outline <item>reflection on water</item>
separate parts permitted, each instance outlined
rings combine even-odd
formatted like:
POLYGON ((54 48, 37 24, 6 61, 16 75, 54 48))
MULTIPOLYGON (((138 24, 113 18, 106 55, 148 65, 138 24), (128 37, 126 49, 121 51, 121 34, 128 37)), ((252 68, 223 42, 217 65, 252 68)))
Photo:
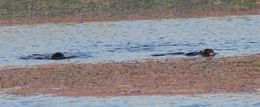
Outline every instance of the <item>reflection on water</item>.
POLYGON ((260 52, 260 15, 255 15, 253 16, 242 16, 244 17, 235 16, 215 18, 206 18, 198 19, 194 18, 188 19, 180 19, 146 20, 128 21, 106 22, 91 22, 76 24, 54 24, 32 25, 4 26, 0 27, 0 66, 26 65, 52 63, 83 63, 107 61, 120 61, 139 60, 149 58, 165 58, 188 57, 184 53, 195 52, 207 48, 212 48, 218 53, 217 57, 238 55, 251 54, 260 52), (48 60, 30 60, 30 55, 37 54, 45 55, 55 52, 67 52, 69 56, 77 56, 77 57, 70 59, 56 61, 48 60))
POLYGON ((58 96, 60 97, 42 95, 36 96, 23 97, 11 96, 0 96, 0 106, 3 107, 260 107, 260 93, 248 94, 243 94, 207 94, 203 95, 183 96, 144 96, 112 97, 66 97, 58 96))

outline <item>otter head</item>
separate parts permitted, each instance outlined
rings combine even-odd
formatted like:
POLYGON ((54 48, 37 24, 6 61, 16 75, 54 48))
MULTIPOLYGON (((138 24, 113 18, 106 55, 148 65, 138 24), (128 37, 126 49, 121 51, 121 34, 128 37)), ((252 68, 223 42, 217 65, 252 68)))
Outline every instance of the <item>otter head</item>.
POLYGON ((201 52, 202 56, 207 57, 215 56, 215 53, 213 49, 205 49, 201 52))
POLYGON ((64 54, 61 53, 61 52, 57 52, 52 54, 49 56, 49 58, 54 60, 63 59, 65 58, 64 54))

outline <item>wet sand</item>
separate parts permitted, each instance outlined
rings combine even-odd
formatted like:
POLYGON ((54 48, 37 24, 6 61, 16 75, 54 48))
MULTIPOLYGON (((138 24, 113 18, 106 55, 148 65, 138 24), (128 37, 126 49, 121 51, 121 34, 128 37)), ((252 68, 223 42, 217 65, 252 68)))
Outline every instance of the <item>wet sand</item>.
POLYGON ((213 93, 226 93, 249 92, 260 92, 260 54, 254 54, 256 55, 244 56, 239 56, 220 58, 196 58, 174 59, 154 60, 150 60, 126 62, 96 63, 94 64, 72 64, 50 65, 42 65, 19 68, 2 68, 0 71, 0 86, 2 91, 8 90, 8 93, 20 95, 45 94, 50 94, 70 96, 113 96, 136 95, 169 95, 213 93))
POLYGON ((206 11, 208 12, 202 11, 194 11, 178 13, 176 12, 169 13, 169 12, 154 13, 150 12, 143 12, 132 14, 112 16, 107 17, 105 16, 83 16, 69 15, 65 17, 40 17, 24 18, 4 19, 0 19, 0 26, 8 26, 20 24, 35 24, 54 23, 74 23, 93 22, 97 21, 99 22, 106 21, 110 21, 129 20, 147 20, 166 19, 171 19, 190 18, 196 18, 215 17, 225 16, 236 15, 242 16, 245 15, 259 15, 260 11, 259 6, 255 8, 250 10, 236 10, 230 11, 206 11))

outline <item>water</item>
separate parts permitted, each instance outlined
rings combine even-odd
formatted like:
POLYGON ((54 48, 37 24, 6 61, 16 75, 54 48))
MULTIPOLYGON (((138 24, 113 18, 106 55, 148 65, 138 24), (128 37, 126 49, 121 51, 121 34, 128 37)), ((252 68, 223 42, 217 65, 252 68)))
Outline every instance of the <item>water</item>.
POLYGON ((212 48, 218 53, 217 57, 252 54, 260 52, 260 15, 254 15, 252 16, 239 16, 217 17, 197 19, 198 18, 184 19, 178 19, 146 20, 128 21, 106 22, 91 22, 76 24, 71 23, 63 24, 50 24, 28 25, 6 26, 0 27, 0 66, 14 66, 39 64, 56 63, 82 63, 110 61, 123 61, 138 60, 150 58, 165 58, 188 57, 183 54, 174 54, 177 53, 186 53, 200 50, 206 48, 212 48), (30 57, 32 54, 48 55, 54 52, 65 52, 65 56, 78 56, 74 58, 56 61, 50 60, 35 60, 30 57), (161 56, 156 56, 156 54, 164 54, 161 56))
POLYGON ((207 94, 188 96, 181 95, 177 96, 139 96, 105 97, 73 97, 53 96, 47 95, 29 96, 25 97, 9 96, 0 96, 0 107, 260 107, 260 94, 254 93, 255 94, 243 93, 240 94, 207 94))
MULTIPOLYGON (((195 19, 197 18, 173 20, 175 19, 151 20, 129 21, 105 22, 92 22, 76 24, 51 24, 29 25, 5 26, 0 26, 0 67, 56 63, 88 63, 108 61, 125 61, 138 60, 150 58, 156 58, 154 59, 189 57, 184 55, 191 52, 196 52, 206 48, 212 48, 218 53, 216 57, 252 54, 260 52, 260 15, 252 16, 240 16, 218 17, 195 19), (55 52, 63 52, 68 59, 62 60, 49 60, 48 56, 55 52)), ((133 107, 210 107, 260 107, 260 97, 259 93, 245 93, 243 94, 211 94, 188 96, 140 96, 118 97, 71 97, 44 95, 22 97, 0 94, 0 107, 72 107, 133 107)))

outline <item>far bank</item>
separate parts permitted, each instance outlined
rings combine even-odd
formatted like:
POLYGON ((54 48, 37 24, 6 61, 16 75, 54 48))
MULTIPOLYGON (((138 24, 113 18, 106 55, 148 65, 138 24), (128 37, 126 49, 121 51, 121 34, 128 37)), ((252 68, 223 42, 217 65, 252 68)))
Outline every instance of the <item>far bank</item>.
POLYGON ((254 0, 191 0, 193 1, 187 0, 126 0, 98 0, 94 1, 86 0, 39 0, 35 1, 29 0, 18 1, 14 0, 5 0, 0 3, 0 25, 26 24, 43 23, 54 23, 75 22, 77 23, 89 21, 110 21, 125 20, 129 20, 156 19, 179 18, 204 17, 214 16, 237 15, 251 15, 260 14, 260 5, 258 1, 254 0))

